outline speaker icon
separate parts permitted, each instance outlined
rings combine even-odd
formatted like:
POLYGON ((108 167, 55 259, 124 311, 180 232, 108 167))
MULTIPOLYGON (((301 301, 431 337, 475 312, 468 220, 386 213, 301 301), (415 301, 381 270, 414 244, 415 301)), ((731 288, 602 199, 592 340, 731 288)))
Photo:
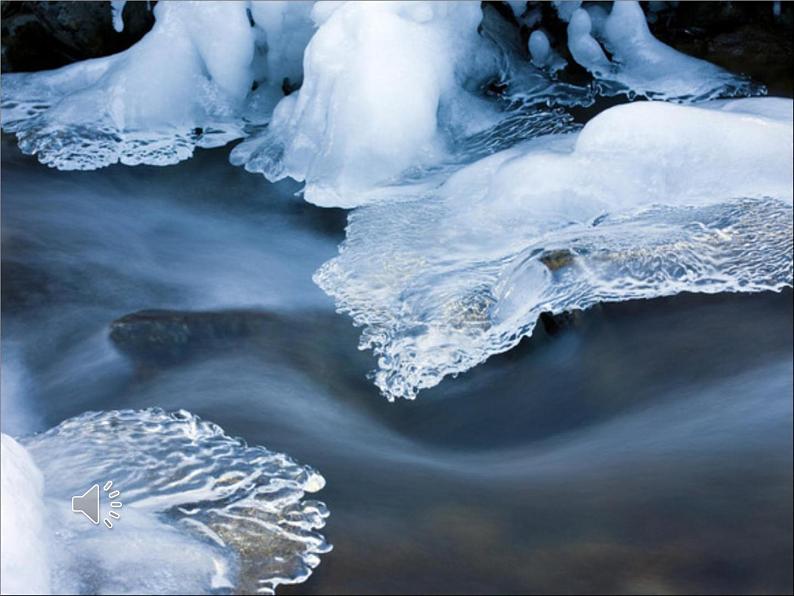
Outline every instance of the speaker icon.
MULTIPOLYGON (((101 512, 100 499, 100 489, 99 484, 95 484, 81 495, 72 497, 72 512, 82 514, 94 524, 98 526, 101 512)), ((108 512, 108 516, 102 520, 104 524, 109 530, 114 526, 110 518, 116 520, 120 519, 120 514, 113 510, 122 508, 122 502, 115 500, 121 493, 117 490, 110 491, 113 485, 112 481, 107 481, 104 485, 102 490, 108 493, 108 498, 111 499, 110 503, 111 511, 108 512)))

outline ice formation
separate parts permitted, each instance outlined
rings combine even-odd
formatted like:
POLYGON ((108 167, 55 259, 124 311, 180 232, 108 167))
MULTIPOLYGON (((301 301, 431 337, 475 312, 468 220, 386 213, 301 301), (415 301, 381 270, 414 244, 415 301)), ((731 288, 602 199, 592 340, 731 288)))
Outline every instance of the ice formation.
POLYGON ((574 14, 582 4, 582 0, 553 0, 552 3, 554 6, 560 19, 566 22, 570 22, 574 14))
POLYGON ((359 200, 355 196, 377 183, 393 178, 414 165, 437 161, 445 150, 439 129, 464 121, 464 111, 470 123, 481 119, 487 110, 484 100, 458 90, 465 85, 476 86, 483 71, 494 65, 494 51, 476 31, 483 15, 479 3, 351 2, 338 6, 319 3, 311 13, 319 28, 306 48, 304 81, 300 91, 281 100, 264 135, 239 146, 232 155, 234 163, 245 164, 249 170, 262 172, 275 181, 286 176, 307 182, 306 199, 322 206, 354 206, 359 200))
POLYGON ((122 32, 124 28, 123 11, 126 4, 126 0, 111 0, 111 6, 112 22, 115 31, 122 32))
MULTIPOLYGON (((238 146, 232 153, 232 162, 276 180, 287 176, 306 182, 304 198, 321 206, 353 207, 380 199, 382 193, 371 191, 403 180, 407 173, 450 161, 449 148, 465 145, 467 137, 497 128, 517 106, 555 103, 560 105, 592 102, 586 89, 563 85, 548 76, 564 66, 543 31, 535 30, 529 39, 530 63, 512 46, 504 26, 491 26, 477 3, 350 2, 338 7, 317 6, 312 13, 318 29, 306 49, 304 84, 298 92, 281 100, 265 133, 238 146), (514 101, 507 108, 485 98, 482 90, 487 80, 498 80, 506 87, 501 97, 514 101)), ((600 92, 634 94, 680 101, 694 101, 759 92, 749 82, 708 63, 684 55, 659 42, 650 33, 638 2, 618 2, 607 15, 590 8, 599 25, 597 34, 613 55, 611 61, 594 35, 590 14, 576 2, 561 2, 557 8, 562 19, 569 20, 568 43, 573 57, 601 82, 600 92)), ((528 137, 528 130, 520 130, 516 136, 528 137)))
POLYGON ((532 32, 528 41, 528 48, 532 62, 536 66, 540 68, 547 68, 554 72, 558 71, 566 66, 566 62, 557 52, 552 49, 547 35, 540 28, 532 32))
POLYGON ((50 594, 50 582, 47 547, 45 538, 43 492, 44 483, 41 473, 26 450, 10 436, 3 433, 0 437, 0 496, 3 501, 0 505, 2 554, 0 558, 0 594, 50 594))
POLYGON ((157 3, 155 28, 127 52, 43 73, 3 75, 3 129, 17 134, 22 150, 59 169, 94 168, 117 162, 165 165, 189 157, 196 146, 213 146, 247 136, 231 153, 232 162, 276 180, 289 176, 304 183, 304 199, 322 206, 355 207, 340 255, 317 272, 316 280, 364 329, 362 346, 373 348, 380 358, 375 381, 389 398, 407 397, 510 347, 530 332, 539 312, 585 307, 597 301, 649 297, 677 292, 776 289, 791 282, 791 102, 780 100, 705 101, 764 93, 763 88, 713 65, 682 54, 653 37, 638 2, 593 3, 555 2, 557 14, 567 25, 567 42, 572 58, 591 73, 594 80, 584 85, 563 82, 556 71, 564 64, 541 26, 542 12, 515 1, 504 19, 492 4, 475 2, 161 2, 157 3), (598 94, 670 101, 632 104, 603 112, 577 133, 569 107, 591 105, 598 94), (520 35, 516 21, 533 30, 528 40, 520 35))
POLYGON ((650 98, 680 101, 703 101, 720 97, 756 94, 763 91, 748 80, 732 74, 710 63, 683 54, 656 39, 649 30, 645 16, 638 2, 630 1, 613 2, 608 16, 600 5, 584 8, 577 8, 569 15, 568 46, 573 58, 600 80, 616 82, 620 87, 610 90, 616 92, 621 90, 650 98), (597 39, 600 40, 613 57, 608 59, 597 39))
POLYGON ((507 350, 532 331, 539 313, 585 308, 597 302, 645 298, 687 291, 707 292, 777 290, 792 283, 792 101, 762 98, 723 102, 694 107, 658 102, 641 102, 611 108, 590 121, 579 133, 545 136, 481 160, 452 175, 443 185, 412 200, 368 206, 352 212, 340 255, 322 267, 315 280, 363 328, 362 347, 373 349, 379 358, 374 380, 388 398, 414 398, 417 390, 437 384, 444 376, 465 371, 493 354, 507 350))
MULTIPOLYGON (((16 133, 22 151, 37 155, 42 162, 59 169, 94 169, 118 162, 125 164, 169 165, 190 157, 195 147, 215 147, 241 137, 267 121, 273 104, 281 97, 284 80, 300 81, 300 56, 312 26, 302 21, 308 9, 305 2, 260 3, 238 2, 161 2, 154 7, 156 19, 153 30, 129 50, 112 56, 76 63, 53 71, 3 74, 3 130, 16 133)), ((114 8, 114 23, 120 26, 121 7, 114 8)))
MULTIPOLYGON (((434 167, 450 159, 449 149, 497 125, 519 103, 577 104, 592 101, 592 89, 561 84, 548 76, 565 65, 539 29, 529 40, 533 61, 527 60, 527 48, 516 48, 517 31, 504 23, 493 26, 495 9, 466 0, 459 2, 353 2, 313 4, 309 2, 159 2, 154 9, 156 20, 153 30, 129 50, 113 56, 76 63, 51 72, 3 74, 3 129, 17 134, 21 149, 58 169, 93 169, 114 163, 168 165, 190 157, 195 147, 212 147, 255 134, 231 154, 234 162, 275 180, 287 175, 306 182, 305 198, 320 205, 348 207, 364 203, 366 191, 418 168, 434 167), (486 96, 492 83, 506 102, 486 96)), ((652 38, 637 2, 617 2, 608 17, 600 7, 579 8, 581 2, 559 2, 559 17, 569 21, 569 46, 574 57, 604 83, 602 93, 626 92, 682 101, 756 92, 746 81, 705 62, 685 56, 652 38), (606 58, 599 41, 612 52, 612 60, 606 58)), ((114 26, 122 28, 123 2, 113 2, 114 26)))
POLYGON ((220 590, 238 593, 272 593, 277 585, 303 582, 330 546, 319 532, 328 514, 324 504, 303 498, 305 493, 322 489, 325 480, 314 470, 296 463, 286 456, 226 436, 222 429, 187 412, 167 413, 154 409, 86 413, 22 442, 27 451, 3 434, 3 545, 14 544, 14 549, 3 548, 3 593, 18 593, 17 588, 48 594, 48 587, 42 583, 50 575, 53 593, 215 593, 220 590), (113 524, 112 532, 86 522, 62 506, 75 494, 82 494, 94 483, 109 480, 121 493, 121 518, 113 524), (40 552, 43 544, 48 544, 49 574, 40 552), (42 499, 42 474, 46 488, 42 499))

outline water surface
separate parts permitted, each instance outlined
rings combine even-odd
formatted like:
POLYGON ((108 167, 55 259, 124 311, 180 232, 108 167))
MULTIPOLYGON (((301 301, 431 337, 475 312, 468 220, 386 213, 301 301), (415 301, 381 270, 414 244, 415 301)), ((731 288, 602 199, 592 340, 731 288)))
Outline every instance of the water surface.
POLYGON ((660 593, 791 592, 792 580, 792 293, 679 297, 602 306, 566 322, 550 322, 517 348, 421 394, 417 401, 388 404, 364 376, 375 366, 371 356, 356 349, 358 332, 311 281, 313 270, 333 256, 343 235, 344 213, 305 205, 293 184, 273 185, 226 163, 226 150, 200 152, 195 159, 169 168, 113 167, 96 172, 56 172, 34 162, 4 140, 2 170, 3 430, 18 435, 40 431, 87 410, 149 407, 184 408, 221 425, 227 433, 287 454, 319 469, 329 484, 319 495, 332 511, 325 534, 334 547, 308 582, 282 593, 573 593, 660 593), (221 316, 220 331, 166 357, 145 342, 122 352, 109 336, 112 321, 143 309, 264 316, 267 322, 246 333, 230 332, 221 316))

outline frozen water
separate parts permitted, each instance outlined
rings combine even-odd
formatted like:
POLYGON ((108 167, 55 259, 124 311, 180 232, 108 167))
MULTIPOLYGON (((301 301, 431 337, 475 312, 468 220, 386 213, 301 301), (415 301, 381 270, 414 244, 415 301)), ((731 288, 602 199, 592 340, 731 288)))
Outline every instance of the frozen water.
POLYGON ((111 4, 111 9, 113 25, 115 31, 120 32, 124 31, 123 11, 126 4, 126 0, 112 0, 110 4, 111 4))
POLYGON ((485 42, 476 32, 483 14, 478 3, 353 2, 331 7, 319 4, 312 14, 319 27, 306 49, 304 60, 304 82, 300 90, 279 102, 266 135, 240 146, 233 154, 233 162, 264 173, 273 181, 288 176, 308 183, 305 199, 324 206, 355 206, 354 193, 395 176, 418 162, 432 161, 445 151, 439 133, 439 113, 444 103, 455 102, 455 108, 477 118, 487 110, 480 100, 458 94, 458 87, 479 72, 479 62, 494 59, 483 49, 485 42))
POLYGON ((48 577, 46 569, 35 568, 42 559, 33 551, 43 542, 37 530, 46 524, 49 545, 52 589, 56 593, 207 593, 229 589, 237 593, 272 593, 277 585, 304 581, 319 563, 319 555, 331 549, 319 532, 328 514, 323 503, 304 499, 304 493, 320 490, 325 484, 318 472, 261 447, 250 447, 240 440, 226 436, 220 428, 183 411, 171 414, 158 410, 91 412, 63 422, 51 430, 23 441, 42 471, 38 472, 26 452, 3 434, 3 536, 5 545, 13 542, 16 549, 3 549, 3 582, 22 582, 45 594, 46 587, 37 583, 48 577), (113 524, 112 534, 103 527, 96 527, 70 512, 63 505, 96 482, 111 481, 121 493, 121 518, 113 524), (32 490, 33 497, 19 509, 28 518, 17 520, 31 526, 18 537, 15 524, 6 523, 7 501, 32 490), (31 562, 6 568, 7 551, 10 557, 31 554, 31 562), (37 577, 29 578, 19 573, 33 569, 37 577), (45 491, 41 506, 41 478, 43 473, 45 491), (7 531, 14 535, 9 542, 5 541, 7 531))
MULTIPOLYGON (((196 146, 214 146, 248 135, 231 153, 232 162, 274 180, 289 177, 305 182, 304 199, 322 206, 365 207, 351 215, 348 237, 339 256, 317 273, 316 281, 365 327, 363 343, 381 355, 376 381, 389 397, 408 396, 511 346, 530 331, 539 311, 583 307, 598 299, 614 300, 696 289, 703 291, 774 288, 790 282, 790 258, 778 233, 790 229, 789 217, 769 227, 741 216, 745 211, 777 216, 791 213, 791 103, 771 100, 701 105, 703 99, 755 93, 763 90, 711 64, 683 55, 652 37, 638 2, 615 2, 610 10, 578 2, 555 2, 560 19, 568 21, 568 43, 573 58, 592 72, 597 82, 587 87, 561 83, 553 72, 562 65, 543 30, 534 30, 527 45, 512 20, 477 2, 191 3, 159 2, 154 30, 127 52, 45 73, 3 75, 3 127, 17 134, 22 150, 59 169, 90 169, 113 163, 166 165, 189 157, 196 146), (588 264, 592 253, 645 255, 662 251, 659 230, 683 239, 692 225, 711 230, 700 240, 687 239, 680 252, 668 249, 676 273, 641 257, 630 267, 640 281, 627 281, 625 271, 588 264), (590 104, 598 92, 699 104, 691 109, 656 103, 613 108, 593 119, 578 136, 567 107, 590 104), (724 228, 732 243, 760 235, 771 266, 762 273, 751 251, 719 239, 724 228), (562 281, 546 262, 574 263, 562 281), (578 236, 589 252, 579 255, 578 236), (651 226, 643 240, 640 226, 651 226)), ((538 14, 514 2, 516 18, 537 24, 538 14)))
POLYGON ((79 62, 56 70, 39 73, 3 74, 3 129, 16 134, 23 152, 37 155, 42 162, 60 169, 93 169, 115 163, 168 165, 190 157, 195 146, 207 147, 221 145, 244 134, 240 108, 253 80, 250 66, 254 49, 253 33, 246 16, 244 3, 160 2, 155 8, 156 21, 153 30, 129 50, 112 56, 79 62))
POLYGON ((582 4, 582 0, 553 0, 552 4, 553 4, 560 19, 567 22, 571 20, 573 15, 582 4))
POLYGON ((613 2, 611 11, 607 16, 600 5, 578 8, 571 14, 568 30, 568 46, 574 59, 601 80, 618 84, 610 92, 624 92, 654 99, 694 102, 724 97, 750 95, 763 93, 763 88, 742 77, 730 73, 712 64, 683 54, 656 39, 649 30, 644 13, 638 2, 628 1, 613 2), (606 55, 600 45, 599 41, 610 51, 611 61, 606 55))
MULTIPOLYGON (((233 162, 275 180, 288 176, 307 183, 304 198, 319 205, 350 207, 368 202, 364 195, 375 186, 394 181, 414 169, 432 168, 449 159, 449 151, 472 134, 481 134, 500 123, 519 104, 577 105, 592 102, 595 90, 685 101, 753 93, 761 89, 708 63, 683 55, 652 37, 639 4, 619 1, 608 15, 600 6, 579 7, 581 2, 556 2, 560 17, 569 21, 569 41, 572 56, 602 81, 598 88, 561 84, 553 76, 566 62, 550 48, 546 34, 536 29, 530 39, 531 62, 514 25, 495 16, 497 10, 476 2, 362 2, 336 3, 235 1, 231 2, 159 2, 155 8, 156 25, 139 43, 121 54, 73 64, 51 72, 3 74, 3 129, 17 134, 22 150, 59 169, 94 169, 114 163, 168 165, 190 157, 196 147, 211 147, 256 134, 232 153, 233 162), (600 44, 612 52, 609 60, 600 44)), ((112 3, 115 27, 122 28, 122 2, 112 3)))
MULTIPOLYGON (((311 14, 319 27, 306 49, 304 83, 299 91, 281 100, 266 131, 238 145, 231 154, 231 162, 276 181, 287 176, 305 182, 304 199, 321 206, 353 207, 378 199, 384 187, 393 187, 423 171, 461 162, 460 154, 484 137, 499 138, 502 147, 535 133, 538 116, 525 117, 533 105, 555 103, 570 105, 592 102, 592 90, 551 81, 550 75, 529 63, 517 35, 512 40, 492 8, 483 12, 478 3, 354 2, 338 6, 318 5, 311 14), (503 98, 487 97, 483 89, 496 80, 504 87, 503 98)), ((561 59, 550 51, 544 55, 544 65, 550 73, 561 67, 561 59)), ((565 125, 565 117, 547 109, 546 117, 565 125)))
POLYGON ((546 34, 542 30, 538 29, 531 33, 528 43, 528 47, 533 64, 540 68, 547 68, 554 72, 563 68, 566 66, 566 62, 558 53, 551 49, 549 40, 546 34))
POLYGON ((464 371, 491 355, 509 349, 531 332, 539 314, 587 307, 597 302, 667 295, 683 291, 707 292, 776 290, 792 283, 792 129, 790 100, 758 99, 694 107, 648 101, 615 107, 592 119, 579 134, 546 136, 483 159, 453 174, 443 185, 412 200, 368 206, 351 213, 346 239, 337 258, 325 264, 314 279, 364 329, 361 344, 380 356, 374 380, 388 398, 414 397, 417 390, 437 384, 444 376, 464 371))
MULTIPOLYGON (((232 0, 228 2, 159 2, 154 9, 156 20, 153 30, 129 50, 112 56, 83 61, 56 70, 37 73, 12 73, 3 75, 3 130, 16 133, 22 151, 37 155, 43 163, 59 169, 94 169, 115 163, 167 165, 189 158, 196 147, 215 147, 241 137, 267 121, 273 106, 282 96, 284 83, 300 84, 302 51, 312 31, 307 2, 253 3, 232 0)), ((113 3, 114 26, 122 28, 121 12, 123 3, 113 3)))
POLYGON ((567 30, 569 50, 575 61, 586 68, 594 74, 602 78, 609 73, 611 66, 609 61, 601 47, 592 35, 592 23, 588 12, 582 9, 577 9, 570 18, 567 30))
POLYGON ((43 492, 43 477, 27 450, 7 434, 1 434, 0 439, 0 494, 2 501, 0 508, 2 540, 2 555, 0 559, 0 591, 4 594, 50 594, 50 583, 47 544, 45 538, 43 492))

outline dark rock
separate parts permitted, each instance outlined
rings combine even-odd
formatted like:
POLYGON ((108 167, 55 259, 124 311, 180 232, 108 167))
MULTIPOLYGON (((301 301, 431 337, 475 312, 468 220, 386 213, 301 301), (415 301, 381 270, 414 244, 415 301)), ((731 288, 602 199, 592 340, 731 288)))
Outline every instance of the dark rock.
POLYGON ((112 322, 109 331, 110 338, 117 349, 148 374, 199 359, 230 355, 241 355, 284 365, 318 379, 330 387, 367 386, 368 392, 372 389, 365 375, 375 364, 371 354, 357 350, 359 332, 348 319, 332 312, 308 311, 290 313, 240 309, 202 312, 163 310, 145 310, 126 315, 112 322))
POLYGON ((159 364, 173 363, 187 358, 203 349, 208 349, 227 340, 238 340, 275 332, 276 320, 270 313, 250 311, 194 312, 159 310, 145 310, 123 316, 110 324, 110 338, 119 350, 134 360, 159 364))
POLYGON ((771 95, 791 96, 794 91, 794 79, 791 66, 794 55, 792 40, 792 27, 794 23, 794 4, 787 2, 780 2, 780 13, 777 17, 773 11, 773 2, 683 2, 657 14, 656 19, 650 25, 653 34, 662 41, 687 54, 706 60, 733 72, 744 74, 767 86, 771 95))
POLYGON ((125 26, 123 32, 116 32, 113 28, 110 2, 67 2, 63 1, 43 2, 28 1, 14 2, 4 0, 1 5, 2 19, 2 72, 24 72, 56 68, 76 61, 110 55, 128 49, 153 27, 154 17, 147 2, 126 2, 123 13, 125 26))
POLYGON ((573 310, 557 314, 553 314, 549 312, 543 312, 539 317, 539 322, 547 334, 551 336, 557 335, 567 329, 580 325, 583 320, 583 311, 579 310, 573 310))

